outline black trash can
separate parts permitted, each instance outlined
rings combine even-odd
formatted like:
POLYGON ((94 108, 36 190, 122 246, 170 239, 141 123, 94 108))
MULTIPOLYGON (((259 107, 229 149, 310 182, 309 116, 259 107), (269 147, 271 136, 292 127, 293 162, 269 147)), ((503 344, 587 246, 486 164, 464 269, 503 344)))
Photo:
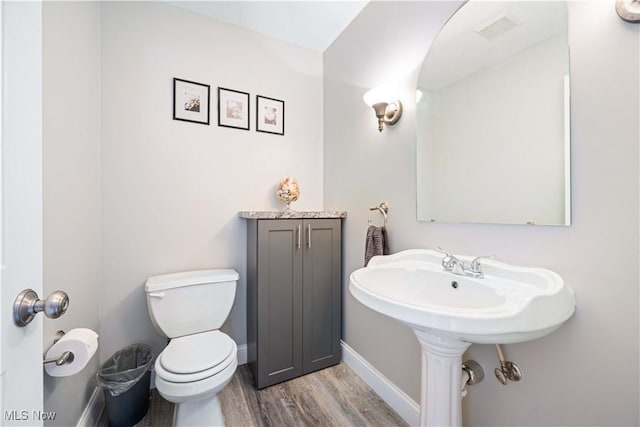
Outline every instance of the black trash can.
POLYGON ((98 385, 104 388, 106 413, 109 427, 131 427, 138 422, 146 415, 149 405, 150 369, 153 358, 152 348, 144 344, 132 344, 113 354, 101 367, 96 375, 98 385))

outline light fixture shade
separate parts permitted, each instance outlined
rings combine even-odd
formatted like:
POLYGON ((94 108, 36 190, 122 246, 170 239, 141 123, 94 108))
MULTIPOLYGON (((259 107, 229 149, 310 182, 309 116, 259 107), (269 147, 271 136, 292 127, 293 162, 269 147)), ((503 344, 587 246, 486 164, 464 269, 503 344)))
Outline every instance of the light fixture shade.
POLYGON ((389 87, 385 86, 379 86, 370 90, 364 94, 363 99, 366 104, 370 106, 380 103, 389 103, 397 99, 397 97, 394 93, 389 87))

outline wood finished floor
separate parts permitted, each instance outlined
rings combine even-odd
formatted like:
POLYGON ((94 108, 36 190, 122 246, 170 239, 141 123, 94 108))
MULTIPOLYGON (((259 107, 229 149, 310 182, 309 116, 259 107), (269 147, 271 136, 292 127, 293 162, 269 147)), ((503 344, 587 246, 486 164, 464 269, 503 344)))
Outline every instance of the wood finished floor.
MULTIPOLYGON (((335 366, 260 390, 254 388, 248 367, 244 365, 238 368, 231 382, 220 395, 221 403, 227 426, 232 427, 267 427, 330 426, 342 427, 355 426, 390 426, 404 427, 408 426, 399 416, 348 367, 342 363, 335 366)), ((137 427, 163 427, 172 425, 173 404, 164 399, 153 389, 150 410, 137 427)), ((104 411, 97 426, 107 427, 106 417, 104 411)))

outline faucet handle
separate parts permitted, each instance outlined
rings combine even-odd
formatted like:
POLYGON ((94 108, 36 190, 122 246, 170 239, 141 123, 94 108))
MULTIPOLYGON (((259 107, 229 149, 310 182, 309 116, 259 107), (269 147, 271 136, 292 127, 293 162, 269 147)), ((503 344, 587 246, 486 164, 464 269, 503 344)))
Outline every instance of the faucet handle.
POLYGON ((490 259, 495 257, 495 255, 490 255, 486 256, 479 256, 473 259, 470 265, 470 269, 472 273, 482 273, 480 261, 483 259, 490 259))
POLYGON ((446 271, 453 271, 454 268, 458 261, 455 257, 454 255, 438 246, 439 247, 436 247, 437 250, 445 255, 441 262, 442 267, 446 271))
POLYGON ((447 251, 442 248, 438 246, 435 248, 440 252, 444 254, 448 257, 453 257, 453 255, 447 251))

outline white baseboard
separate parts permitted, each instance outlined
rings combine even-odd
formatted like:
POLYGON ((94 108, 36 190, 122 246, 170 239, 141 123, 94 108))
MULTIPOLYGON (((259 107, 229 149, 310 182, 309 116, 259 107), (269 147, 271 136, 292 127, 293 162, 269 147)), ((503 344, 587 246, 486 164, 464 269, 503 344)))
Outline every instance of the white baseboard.
POLYGON ((77 427, 93 427, 97 425, 103 409, 104 407, 104 395, 100 387, 96 387, 89 400, 77 424, 77 427))
POLYGON ((247 350, 247 344, 241 344, 243 345, 238 345, 237 354, 238 365, 243 365, 247 363, 247 359, 248 355, 247 350))
POLYGON ((415 426, 419 424, 420 406, 400 389, 377 370, 349 346, 345 342, 341 341, 342 351, 342 361, 354 371, 359 376, 402 418, 411 426, 415 426))

